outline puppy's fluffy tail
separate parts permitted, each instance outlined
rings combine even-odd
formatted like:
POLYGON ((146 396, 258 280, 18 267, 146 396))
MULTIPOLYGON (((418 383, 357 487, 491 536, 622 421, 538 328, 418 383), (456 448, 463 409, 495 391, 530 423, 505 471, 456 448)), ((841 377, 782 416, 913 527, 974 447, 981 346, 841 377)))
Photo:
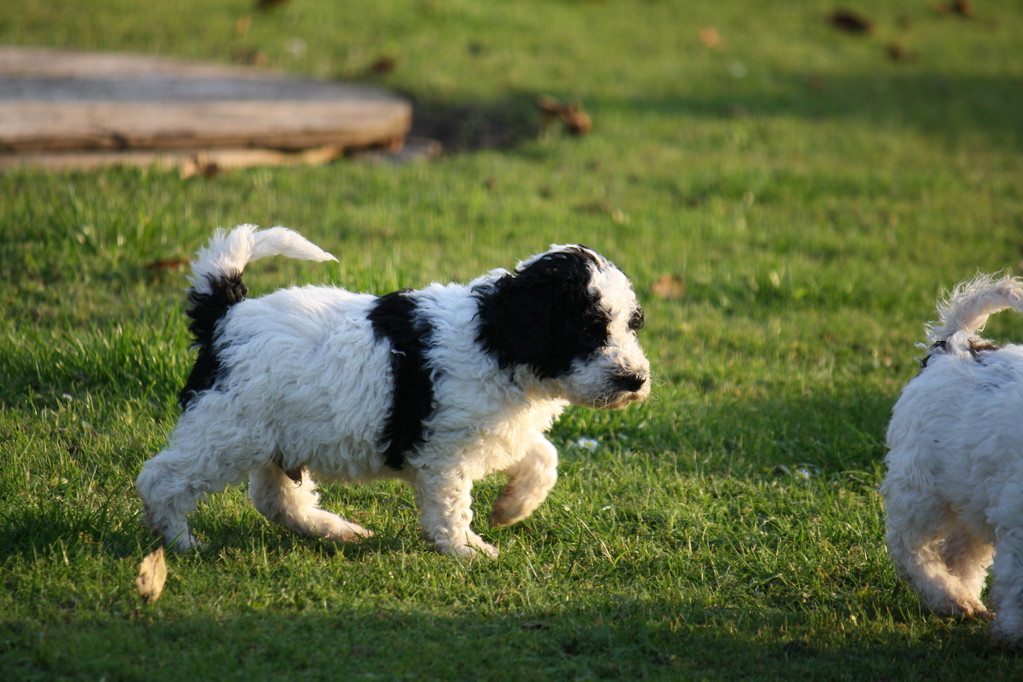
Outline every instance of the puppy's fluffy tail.
POLYGON ((241 225, 228 232, 218 228, 207 245, 198 252, 196 258, 191 264, 192 268, 190 292, 201 294, 214 294, 225 280, 239 280, 247 263, 269 256, 284 255, 292 258, 317 261, 337 260, 330 254, 325 252, 294 231, 283 227, 275 227, 260 231, 254 225, 241 225))
POLYGON ((970 281, 961 283, 955 287, 945 299, 938 304, 939 321, 928 324, 927 340, 929 345, 942 344, 951 351, 966 351, 974 346, 971 342, 982 329, 991 315, 1010 308, 1023 314, 1023 279, 1007 276, 981 275, 970 281))
POLYGON ((220 369, 217 355, 213 346, 216 326, 231 306, 243 301, 248 291, 241 279, 245 266, 251 261, 274 255, 284 255, 292 258, 317 261, 336 260, 331 254, 325 252, 297 233, 284 227, 275 227, 261 231, 252 225, 241 225, 228 232, 218 229, 205 247, 200 250, 192 264, 188 294, 190 306, 187 313, 191 320, 190 327, 198 353, 195 365, 185 387, 179 395, 179 404, 186 408, 194 396, 213 385, 220 369))

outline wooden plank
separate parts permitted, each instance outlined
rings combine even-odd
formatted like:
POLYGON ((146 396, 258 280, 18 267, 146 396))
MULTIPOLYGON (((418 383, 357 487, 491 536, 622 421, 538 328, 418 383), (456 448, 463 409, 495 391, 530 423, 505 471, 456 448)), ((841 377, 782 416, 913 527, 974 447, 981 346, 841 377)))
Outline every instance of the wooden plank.
POLYGON ((197 78, 225 77, 243 79, 258 79, 281 74, 250 67, 202 62, 196 62, 149 55, 79 51, 72 51, 60 49, 11 47, 0 46, 0 73, 23 76, 49 76, 87 78, 99 76, 160 75, 187 75, 197 78))
POLYGON ((360 147, 395 143, 407 135, 411 122, 411 103, 379 86, 298 79, 250 68, 192 63, 143 56, 0 48, 0 153, 76 150, 175 149, 210 147, 253 147, 294 150, 322 147, 360 147))
MULTIPOLYGON (((28 152, 14 154, 0 154, 0 172, 31 168, 53 171, 83 170, 88 171, 113 166, 140 167, 154 167, 171 170, 178 170, 182 177, 209 176, 225 171, 262 166, 286 167, 304 165, 309 166, 326 164, 345 154, 345 148, 334 146, 324 146, 292 152, 257 148, 177 149, 151 150, 28 152)), ((443 152, 440 143, 426 138, 406 137, 400 145, 378 146, 351 150, 350 157, 360 162, 405 163, 436 158, 443 152)))
POLYGON ((17 154, 0 154, 0 172, 24 168, 38 168, 54 171, 83 170, 87 171, 114 166, 141 167, 156 167, 169 170, 178 170, 182 178, 214 175, 222 171, 262 166, 278 167, 325 164, 338 158, 344 153, 344 148, 333 146, 306 149, 296 152, 285 152, 277 150, 249 148, 241 149, 129 150, 113 152, 97 151, 29 152, 17 154))

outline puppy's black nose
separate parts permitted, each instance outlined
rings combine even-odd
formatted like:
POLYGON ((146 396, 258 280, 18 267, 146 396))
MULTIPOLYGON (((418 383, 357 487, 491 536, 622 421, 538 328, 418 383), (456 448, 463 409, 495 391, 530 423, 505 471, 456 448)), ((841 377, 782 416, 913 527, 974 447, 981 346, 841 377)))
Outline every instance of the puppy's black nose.
POLYGON ((633 373, 613 375, 611 382, 613 386, 617 389, 625 391, 634 392, 640 390, 646 382, 646 376, 633 373))

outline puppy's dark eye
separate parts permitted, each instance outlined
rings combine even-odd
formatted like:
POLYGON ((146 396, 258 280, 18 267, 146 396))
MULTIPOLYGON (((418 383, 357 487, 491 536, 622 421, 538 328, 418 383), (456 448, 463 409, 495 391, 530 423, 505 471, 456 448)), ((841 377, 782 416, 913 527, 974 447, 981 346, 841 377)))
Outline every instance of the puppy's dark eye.
POLYGON ((607 338, 607 330, 608 320, 596 318, 592 318, 580 324, 573 325, 571 322, 566 322, 566 329, 572 329, 569 333, 577 338, 584 345, 590 347, 598 347, 605 343, 607 338))
POLYGON ((644 327, 645 321, 643 309, 638 307, 631 317, 628 324, 629 330, 638 331, 644 327))
POLYGON ((586 328, 581 332, 580 337, 583 342, 589 345, 598 345, 604 341, 604 329, 603 325, 594 324, 586 328))

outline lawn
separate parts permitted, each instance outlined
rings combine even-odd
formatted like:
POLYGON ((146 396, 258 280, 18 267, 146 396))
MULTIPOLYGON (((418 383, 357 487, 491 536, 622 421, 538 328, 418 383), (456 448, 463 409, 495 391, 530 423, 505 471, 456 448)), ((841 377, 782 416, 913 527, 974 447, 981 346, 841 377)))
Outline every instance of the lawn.
MULTIPOLYGON (((396 165, 346 159, 318 168, 256 169, 188 180, 153 168, 60 173, 20 170, 0 180, 0 679, 817 679, 1021 679, 1023 656, 990 643, 983 624, 934 617, 897 579, 883 547, 884 430, 899 389, 917 372, 923 329, 941 292, 978 271, 1020 271, 1023 245, 1023 4, 975 1, 970 17, 943 10, 944 2, 847 2, 873 24, 869 34, 840 30, 829 19, 835 3, 636 0, 295 0, 259 10, 253 0, 34 2, 0 4, 0 43, 133 52, 264 66, 303 75, 381 83, 416 102, 416 133, 442 139, 448 152, 437 160, 396 165), (246 222, 293 227, 339 258, 339 264, 260 260, 245 273, 253 296, 290 284, 327 283, 377 293, 472 277, 561 243, 582 242, 609 256, 631 276, 648 318, 642 337, 656 381, 650 401, 613 414, 572 407, 551 433, 561 452, 561 477, 549 500, 526 522, 498 530, 485 522, 502 481, 491 479, 476 488, 477 531, 502 549, 496 560, 459 561, 431 552, 418 533, 411 489, 396 483, 325 486, 324 504, 377 532, 361 544, 337 546, 296 537, 264 521, 239 487, 205 500, 192 521, 205 550, 168 559, 170 576, 160 601, 143 606, 133 584, 140 559, 153 548, 132 483, 143 462, 160 449, 177 416, 176 395, 190 369, 182 261, 216 228, 246 222), (580 137, 542 121, 536 100, 544 95, 579 104, 594 122, 580 137)), ((1023 341, 1023 323, 1006 313, 988 325, 994 339, 1023 341)))

